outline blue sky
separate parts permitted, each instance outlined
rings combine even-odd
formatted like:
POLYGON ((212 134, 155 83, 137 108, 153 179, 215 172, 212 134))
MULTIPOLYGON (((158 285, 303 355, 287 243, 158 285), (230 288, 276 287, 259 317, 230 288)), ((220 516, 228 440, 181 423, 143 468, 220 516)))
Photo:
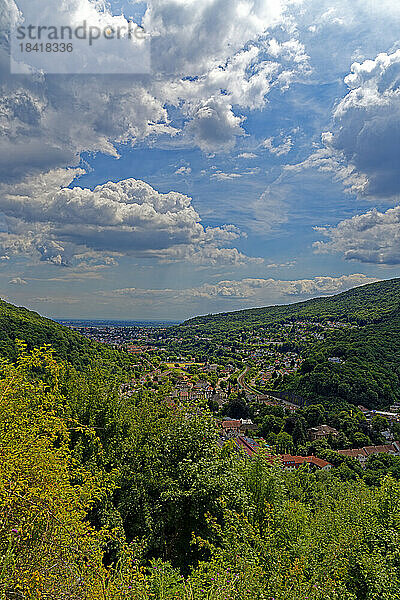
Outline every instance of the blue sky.
MULTIPOLYGON (((49 316, 79 318, 182 319, 192 315, 302 300, 310 297, 336 293, 364 283, 398 276, 400 260, 400 93, 400 5, 393 0, 377 3, 371 0, 203 0, 154 0, 150 2, 69 0, 68 16, 73 24, 86 17, 112 24, 128 16, 140 21, 151 35, 152 73, 140 75, 10 75, 5 40, 1 49, 0 148, 0 287, 2 298, 49 316)), ((7 19, 23 19, 23 4, 7 0, 7 19)), ((30 0, 30 10, 43 10, 44 1, 30 0)))

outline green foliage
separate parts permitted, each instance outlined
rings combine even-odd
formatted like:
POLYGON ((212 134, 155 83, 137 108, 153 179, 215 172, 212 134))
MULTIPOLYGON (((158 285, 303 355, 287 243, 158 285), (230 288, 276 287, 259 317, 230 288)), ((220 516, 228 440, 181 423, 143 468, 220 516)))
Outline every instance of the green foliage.
POLYGON ((231 397, 228 403, 224 405, 223 410, 224 414, 228 415, 236 420, 241 418, 246 419, 250 417, 250 411, 249 407, 244 399, 236 397, 231 397))
POLYGON ((358 325, 353 329, 348 327, 331 331, 323 341, 294 344, 288 339, 275 350, 300 352, 305 359, 297 375, 274 376, 266 388, 291 392, 313 403, 332 404, 347 403, 361 404, 369 408, 385 407, 400 400, 400 279, 392 279, 362 286, 332 297, 320 298, 285 306, 276 306, 198 317, 169 330, 166 339, 179 338, 179 350, 200 352, 211 360, 215 358, 219 362, 240 365, 242 351, 246 350, 246 343, 267 327, 272 331, 279 331, 280 326, 303 320, 311 324, 332 321, 358 325), (340 357, 343 362, 336 364, 328 361, 332 357, 340 357))
MULTIPOLYGON (((311 472, 307 464, 295 472, 284 472, 267 450, 261 450, 251 459, 231 441, 221 446, 216 420, 204 402, 183 402, 167 400, 171 385, 160 378, 156 388, 146 385, 130 395, 120 393, 125 370, 130 368, 123 355, 98 346, 27 311, 3 305, 4 353, 16 361, 0 360, 0 598, 5 600, 64 599, 85 600, 393 600, 400 600, 400 457, 384 455, 369 457, 365 472, 354 459, 342 456, 333 449, 375 441, 387 424, 376 418, 370 431, 361 412, 353 404, 379 406, 399 397, 400 317, 397 310, 399 280, 356 289, 338 296, 287 307, 275 307, 194 321, 198 334, 206 327, 225 327, 228 334, 237 327, 232 338, 232 349, 247 342, 246 321, 253 325, 259 319, 318 318, 355 319, 363 328, 336 332, 310 350, 306 366, 295 377, 285 377, 282 386, 310 399, 309 404, 291 416, 280 407, 246 404, 236 393, 224 409, 253 411, 260 430, 279 452, 305 451, 326 458, 333 466, 332 472, 311 472), (339 429, 340 436, 309 443, 306 429, 325 422, 339 429), (26 332, 30 348, 40 336, 54 341, 55 353, 46 348, 30 351, 13 339, 26 332), (345 362, 333 365, 327 358, 340 355, 345 362)), ((200 339, 197 357, 210 341, 200 339)), ((191 323, 180 329, 193 334, 191 323)), ((143 376, 138 363, 135 377, 143 376)))
POLYGON ((68 362, 81 370, 96 360, 104 363, 113 363, 117 368, 126 367, 129 363, 128 356, 110 347, 91 341, 74 331, 23 307, 17 307, 0 300, 0 356, 12 360, 16 360, 18 353, 16 343, 18 339, 24 340, 29 350, 47 344, 51 345, 57 357, 68 362))
POLYGON ((70 450, 71 433, 79 428, 87 437, 93 437, 93 431, 66 417, 66 399, 61 395, 59 383, 63 367, 55 362, 51 352, 47 348, 27 354, 24 346, 20 346, 21 353, 15 366, 5 360, 1 360, 0 401, 0 590, 1 598, 83 597, 90 589, 95 599, 107 574, 102 565, 103 532, 95 532, 86 521, 85 516, 93 504, 113 489, 112 481, 99 472, 95 476, 75 461, 70 450), (75 482, 70 481, 73 472, 75 482), (38 379, 38 372, 43 375, 38 379))
POLYGON ((315 344, 308 350, 309 356, 308 363, 315 365, 312 371, 307 370, 286 378, 283 387, 308 399, 326 404, 337 404, 341 402, 366 406, 368 408, 385 407, 400 400, 400 371, 399 367, 400 353, 400 312, 396 309, 391 314, 384 317, 381 322, 351 331, 339 331, 332 334, 328 340, 315 344), (329 357, 334 356, 340 341, 344 360, 343 364, 334 364, 328 361, 329 357))
POLYGON ((352 321, 362 325, 379 321, 384 317, 389 315, 400 305, 400 279, 392 279, 362 286, 331 297, 312 299, 304 302, 288 305, 245 310, 193 318, 183 323, 182 328, 188 328, 195 327, 197 333, 207 333, 211 331, 222 330, 226 331, 231 329, 289 320, 305 319, 322 321, 327 320, 352 321))

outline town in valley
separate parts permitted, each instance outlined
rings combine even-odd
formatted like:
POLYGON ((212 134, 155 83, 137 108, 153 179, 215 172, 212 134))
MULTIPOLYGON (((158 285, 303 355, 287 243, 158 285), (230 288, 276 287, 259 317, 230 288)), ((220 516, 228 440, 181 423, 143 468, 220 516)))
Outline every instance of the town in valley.
MULTIPOLYGON (((285 470, 293 470, 305 465, 308 469, 321 471, 333 469, 363 471, 367 477, 377 477, 381 468, 386 470, 391 459, 400 455, 400 405, 385 406, 382 410, 365 408, 361 402, 352 409, 329 408, 285 390, 285 382, 307 371, 308 350, 316 343, 322 343, 336 332, 348 332, 361 327, 355 322, 329 320, 317 321, 303 319, 284 322, 258 325, 252 328, 236 328, 225 333, 203 331, 201 327, 178 327, 178 323, 154 322, 145 323, 65 321, 63 323, 91 340, 110 345, 131 356, 134 376, 120 387, 123 396, 134 396, 144 390, 161 392, 166 402, 202 405, 213 413, 219 426, 220 434, 219 445, 230 443, 246 456, 251 457, 260 450, 270 456, 271 463, 285 470)), ((332 370, 338 370, 347 361, 344 357, 332 355, 326 358, 332 370)))

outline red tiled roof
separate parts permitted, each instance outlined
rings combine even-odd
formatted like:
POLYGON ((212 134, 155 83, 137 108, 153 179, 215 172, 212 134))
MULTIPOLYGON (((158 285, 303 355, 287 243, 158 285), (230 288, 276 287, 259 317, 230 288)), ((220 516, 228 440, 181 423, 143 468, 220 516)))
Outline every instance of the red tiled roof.
POLYGON ((364 448, 358 448, 356 449, 350 449, 338 450, 338 453, 344 456, 348 456, 354 458, 358 456, 365 456, 367 455, 364 448))
POLYGON ((331 464, 327 461, 323 459, 313 456, 309 457, 306 457, 306 462, 308 462, 311 464, 313 464, 321 468, 323 468, 331 464))
POLYGON ((384 444, 386 445, 370 446, 364 447, 364 449, 367 455, 369 455, 377 453, 385 453, 396 452, 396 451, 395 447, 391 444, 384 444))
POLYGON ((302 457, 304 456, 295 456, 286 454, 281 456, 281 461, 284 466, 300 466, 306 462, 322 468, 327 466, 331 464, 324 460, 314 456, 302 457))
POLYGON ((363 456, 367 457, 374 454, 385 453, 398 453, 397 449, 395 445, 396 442, 392 444, 388 444, 373 446, 367 446, 362 448, 338 450, 338 453, 345 456, 349 456, 355 458, 359 456, 363 456))
POLYGON ((241 421, 239 420, 228 420, 222 422, 222 427, 226 429, 236 428, 240 428, 241 424, 241 421))
POLYGON ((297 456, 291 455, 286 454, 281 456, 281 460, 284 465, 300 465, 304 463, 305 457, 301 456, 297 456))
POLYGON ((319 426, 309 428, 308 431, 314 433, 335 434, 339 432, 334 428, 328 425, 324 424, 325 425, 317 425, 319 426))

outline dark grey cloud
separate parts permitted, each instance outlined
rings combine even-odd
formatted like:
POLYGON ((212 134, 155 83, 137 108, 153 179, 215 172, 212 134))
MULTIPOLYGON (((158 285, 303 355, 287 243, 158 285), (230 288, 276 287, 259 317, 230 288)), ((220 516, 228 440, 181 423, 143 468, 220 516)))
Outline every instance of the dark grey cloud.
MULTIPOLYGON (((279 24, 284 30, 288 25, 286 10, 292 0, 275 0, 267 3, 260 0, 248 0, 238 3, 227 0, 151 0, 144 24, 147 30, 154 33, 151 75, 135 76, 105 75, 92 76, 54 75, 10 76, 7 38, 4 34, 0 45, 0 179, 4 181, 18 180, 25 175, 56 168, 78 165, 81 152, 100 152, 116 157, 118 143, 133 144, 148 137, 169 134, 189 145, 195 144, 206 151, 224 151, 235 143, 236 137, 244 134, 240 112, 244 108, 260 108, 265 105, 267 95, 273 85, 287 87, 293 73, 299 70, 305 59, 303 46, 287 32, 289 46, 277 54, 271 52, 264 39, 266 30, 279 24), (182 116, 182 129, 170 127, 168 106, 174 106, 182 116), (278 64, 281 58, 285 63, 284 68, 278 64), (245 49, 250 41, 253 47, 245 49)), ((96 3, 89 0, 71 0, 56 7, 51 0, 31 0, 26 11, 40 11, 55 21, 62 18, 63 25, 76 23, 79 18, 110 20, 122 18, 96 12, 96 3)), ((14 0, 5 0, 0 15, 0 32, 6 32, 10 23, 25 18, 18 11, 14 0)))

